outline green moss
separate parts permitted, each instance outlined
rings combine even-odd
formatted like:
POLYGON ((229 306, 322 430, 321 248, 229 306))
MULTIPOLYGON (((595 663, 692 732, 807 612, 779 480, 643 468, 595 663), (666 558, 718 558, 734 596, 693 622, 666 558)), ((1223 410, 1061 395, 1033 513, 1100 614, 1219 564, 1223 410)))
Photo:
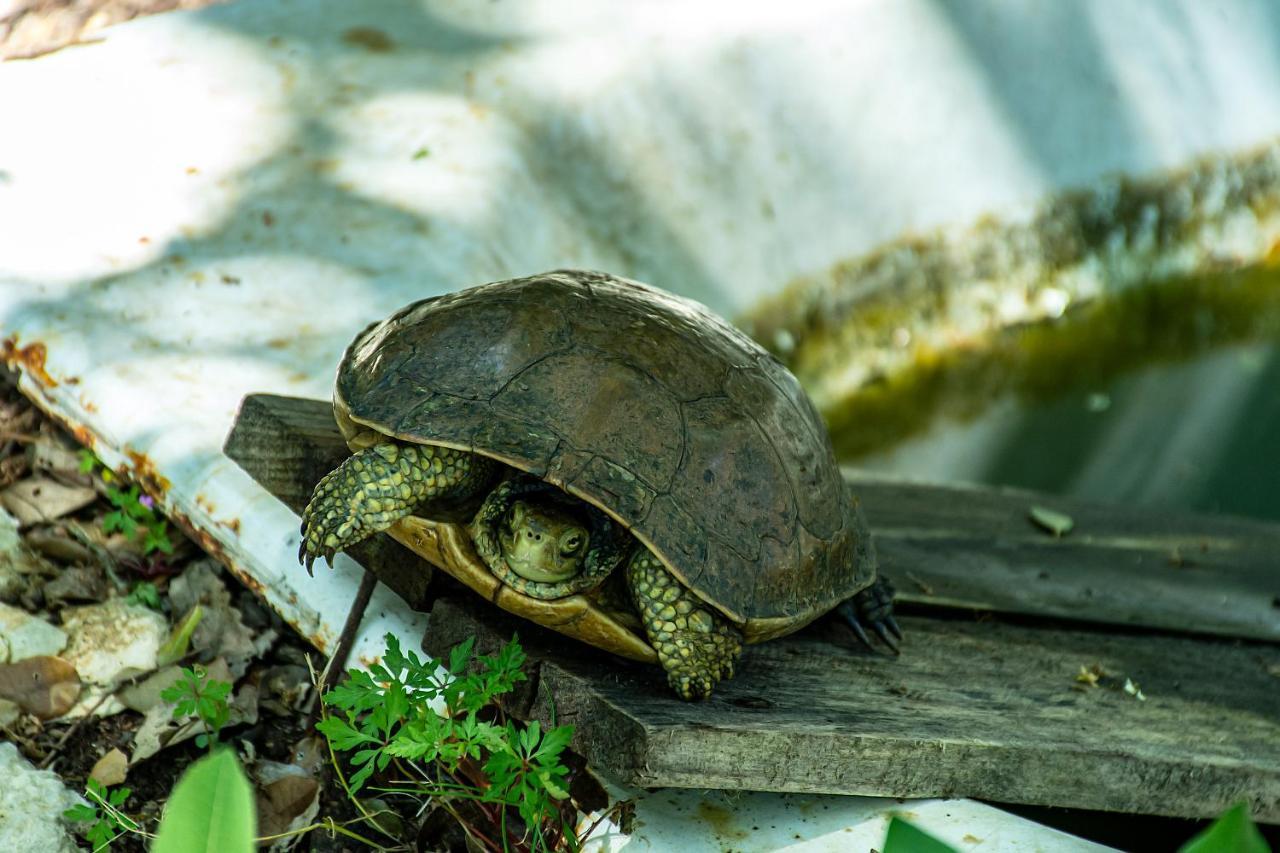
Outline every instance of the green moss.
POLYGON ((1067 392, 1096 388, 1114 377, 1149 364, 1186 360, 1226 344, 1280 338, 1280 268, 1260 266, 1236 271, 1152 283, 1084 304, 1053 320, 993 333, 966 346, 940 351, 917 348, 909 365, 863 387, 824 410, 838 455, 847 460, 888 447, 924 430, 940 415, 964 420, 978 414, 997 398, 1010 393, 1029 400, 1051 399, 1067 392))

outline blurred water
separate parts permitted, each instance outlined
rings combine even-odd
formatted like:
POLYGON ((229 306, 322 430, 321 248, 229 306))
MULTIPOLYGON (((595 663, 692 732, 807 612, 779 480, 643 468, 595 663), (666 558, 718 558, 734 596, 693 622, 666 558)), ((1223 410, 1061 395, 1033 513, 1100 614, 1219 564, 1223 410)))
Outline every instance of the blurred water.
POLYGON ((1227 348, 1184 364, 1156 366, 1112 380, 1087 392, 1076 392, 1035 405, 1021 407, 1018 426, 987 463, 980 479, 988 483, 1013 485, 1116 502, 1171 506, 1280 520, 1280 346, 1271 344, 1227 348))
MULTIPOLYGON (((954 480, 1016 486, 1096 500, 1234 514, 1280 520, 1280 343, 1268 319, 1241 336, 1212 334, 1226 322, 1220 314, 1208 312, 1181 327, 1200 330, 1198 339, 1170 347, 1168 315, 1147 326, 1130 322, 1120 343, 1102 338, 1088 345, 1118 350, 1160 338, 1160 352, 1147 361, 1090 354, 1093 365, 1111 365, 1102 371, 1082 366, 1075 376, 1059 362, 1037 371, 1053 378, 1033 391, 971 387, 972 416, 936 415, 923 433, 886 448, 846 460, 858 466, 930 480, 954 480)), ((1023 371, 1008 384, 1016 389, 1026 374, 1027 365, 1010 365, 1010 372, 1023 371)), ((1202 312, 1204 307, 1189 303, 1179 310, 1202 312)), ((1280 300, 1280 277, 1272 277, 1272 286, 1280 300)), ((1271 312, 1271 305, 1258 304, 1258 316, 1271 312)), ((952 386, 970 378, 958 370, 952 386)))

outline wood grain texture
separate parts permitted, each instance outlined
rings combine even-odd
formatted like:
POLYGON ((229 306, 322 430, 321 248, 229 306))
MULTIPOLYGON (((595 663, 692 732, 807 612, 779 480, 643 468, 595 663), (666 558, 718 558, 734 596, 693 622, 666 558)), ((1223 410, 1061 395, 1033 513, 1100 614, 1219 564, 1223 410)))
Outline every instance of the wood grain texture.
POLYGON ((902 601, 1264 640, 1280 641, 1280 525, 1237 518, 1092 503, 1014 489, 889 481, 846 470, 846 480, 860 499, 874 534, 883 572, 894 581, 902 601), (1046 506, 1073 518, 1074 529, 1058 539, 1036 526, 1028 515, 1032 506, 1046 506))
POLYGON ((575 725, 574 747, 591 763, 635 785, 838 793, 906 797, 965 796, 1006 802, 1208 818, 1243 798, 1260 821, 1280 823, 1280 648, 1215 640, 1035 628, 997 623, 903 617, 907 641, 900 659, 873 654, 854 645, 842 627, 828 619, 791 637, 747 649, 739 673, 704 703, 681 703, 666 692, 660 671, 568 646, 540 629, 466 599, 438 599, 424 648, 435 656, 470 635, 478 637, 478 649, 488 654, 516 632, 536 663, 536 683, 526 685, 511 710, 515 715, 575 725), (1080 668, 1096 666, 1104 673, 1097 687, 1076 681, 1080 668), (1142 702, 1122 688, 1129 678, 1147 697, 1142 702))

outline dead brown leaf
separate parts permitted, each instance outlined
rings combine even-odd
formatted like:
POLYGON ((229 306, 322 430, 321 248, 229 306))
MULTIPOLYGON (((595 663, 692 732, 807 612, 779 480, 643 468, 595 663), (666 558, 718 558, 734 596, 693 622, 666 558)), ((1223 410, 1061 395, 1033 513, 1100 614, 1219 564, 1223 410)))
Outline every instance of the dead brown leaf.
POLYGON ((258 769, 259 785, 257 800, 259 823, 259 834, 265 836, 281 834, 295 828, 293 824, 298 818, 318 809, 319 781, 296 766, 262 761, 258 769))
POLYGON ((22 710, 45 720, 60 716, 70 710, 80 695, 81 683, 75 668, 63 658, 51 656, 36 656, 15 663, 0 665, 0 698, 5 698, 17 703, 22 710))
POLYGON ((53 479, 37 475, 13 484, 0 493, 0 503, 16 517, 22 526, 51 522, 91 504, 97 499, 97 492, 90 487, 65 485, 53 479))
POLYGON ((109 595, 110 588, 104 573, 98 566, 74 566, 65 568, 54 578, 44 585, 43 590, 47 607, 51 607, 68 602, 82 603, 104 601, 109 595))
POLYGON ((71 448, 55 434, 40 434, 28 445, 26 453, 30 466, 37 471, 49 473, 65 482, 86 486, 91 486, 91 478, 80 470, 80 460, 76 449, 71 448))
POLYGON ((36 528, 25 535, 26 544, 45 556, 63 563, 91 563, 94 558, 93 552, 86 546, 77 540, 60 526, 45 528, 36 528))

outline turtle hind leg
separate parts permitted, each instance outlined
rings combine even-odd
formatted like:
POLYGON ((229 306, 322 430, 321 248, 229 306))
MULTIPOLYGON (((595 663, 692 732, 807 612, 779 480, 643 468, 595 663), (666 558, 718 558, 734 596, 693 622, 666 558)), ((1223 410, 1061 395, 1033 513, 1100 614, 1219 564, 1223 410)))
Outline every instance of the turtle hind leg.
POLYGON ((429 445, 405 444, 387 441, 355 453, 321 479, 302 515, 302 541, 298 555, 310 574, 315 557, 323 556, 331 563, 335 554, 390 526, 428 499, 449 496, 465 497, 487 485, 497 464, 486 458, 463 451, 429 445))
POLYGON ((742 633, 723 617, 715 613, 668 572, 664 565, 646 549, 640 547, 627 565, 626 575, 631 594, 647 636, 667 674, 669 684, 682 699, 706 699, 720 680, 731 678, 742 647, 742 633))
POLYGON ((892 614, 894 589, 886 578, 879 576, 873 584, 837 606, 836 611, 862 643, 870 649, 875 649, 866 631, 866 625, 870 627, 893 654, 899 653, 899 643, 903 638, 903 634, 892 614))

